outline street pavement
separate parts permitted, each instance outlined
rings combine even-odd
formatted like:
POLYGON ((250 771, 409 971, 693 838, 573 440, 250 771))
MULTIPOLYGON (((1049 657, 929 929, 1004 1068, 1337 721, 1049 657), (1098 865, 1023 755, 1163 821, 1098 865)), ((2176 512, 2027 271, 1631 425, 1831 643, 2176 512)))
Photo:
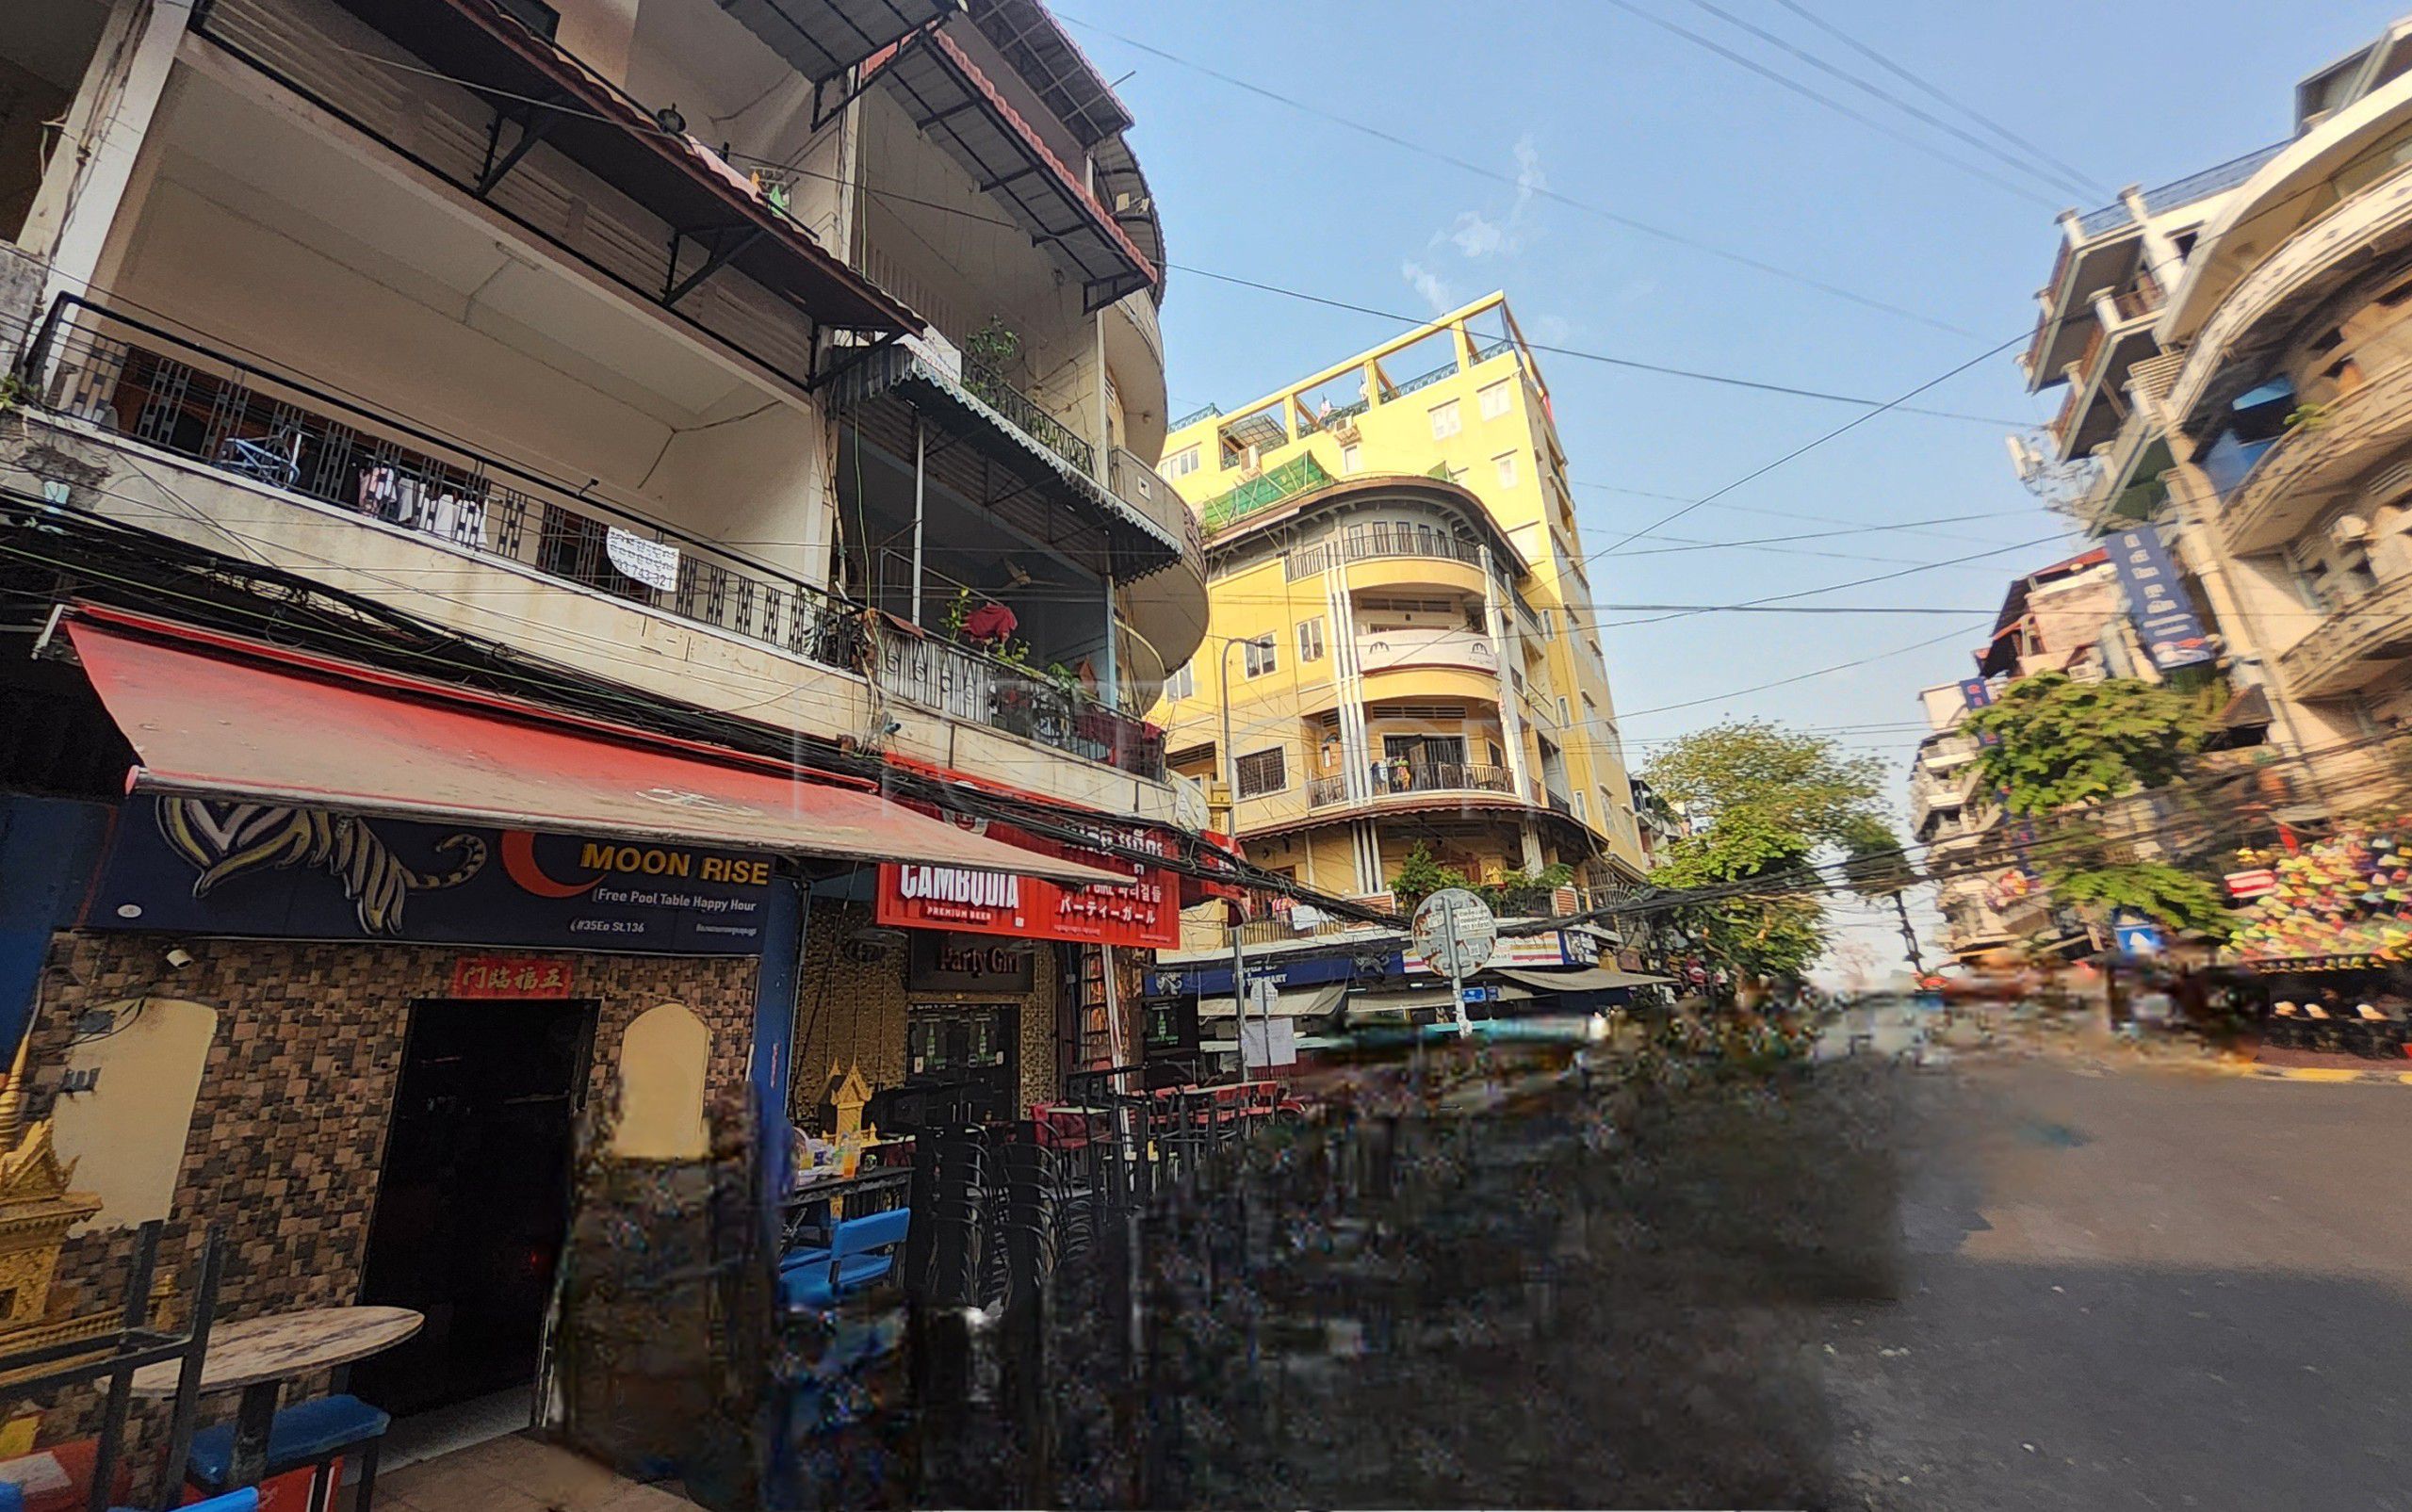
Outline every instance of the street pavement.
MULTIPOLYGON (((2212 1063, 1960 1051, 1942 1068, 1908 1073, 1910 1114, 1901 1127, 1901 1282, 1894 1300, 1821 1309, 1831 1494, 1837 1505, 1923 1509, 2412 1508, 2412 1215, 2403 1155, 2412 1148, 2412 1086, 2268 1081, 2225 1073, 2212 1063)), ((1917 1049, 1914 1032, 1898 1028, 1888 1051, 1917 1049)))

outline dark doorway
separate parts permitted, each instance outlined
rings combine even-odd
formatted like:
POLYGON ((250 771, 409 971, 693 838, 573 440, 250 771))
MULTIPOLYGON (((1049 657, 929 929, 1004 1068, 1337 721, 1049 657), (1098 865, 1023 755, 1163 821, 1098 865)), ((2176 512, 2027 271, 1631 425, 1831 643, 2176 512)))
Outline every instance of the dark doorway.
POLYGON ((967 1087, 986 1116, 1006 1120, 1016 1116, 1019 1105, 1019 1007, 1011 1004, 912 1005, 907 1017, 907 1084, 953 1084, 967 1087))
POLYGON ((437 1000, 413 1008, 365 1264, 362 1302, 419 1309, 428 1321, 412 1341, 353 1367, 350 1388, 357 1395, 399 1416, 532 1383, 557 1260, 566 1233, 575 1120, 582 1099, 595 1011, 589 1002, 437 1000))

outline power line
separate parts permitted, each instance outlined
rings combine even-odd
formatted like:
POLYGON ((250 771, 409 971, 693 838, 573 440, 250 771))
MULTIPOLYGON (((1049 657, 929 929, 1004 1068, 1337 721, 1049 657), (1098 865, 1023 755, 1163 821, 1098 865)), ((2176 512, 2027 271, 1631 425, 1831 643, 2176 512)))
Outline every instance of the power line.
POLYGON ((1951 323, 1662 227, 1541 186, 1519 182, 1516 177, 1269 89, 1057 9, 1053 14, 1067 24, 1111 39, 1124 45, 1315 118, 1431 160, 1583 212, 1644 236, 1694 251, 1860 305, 1959 335, 1976 334, 1951 323))
POLYGON ((2087 186, 2089 193, 2100 193, 2090 175, 1957 99, 1913 72, 1817 15, 1796 0, 1775 0, 1779 5, 1906 82, 2068 177, 2070 182, 2087 186))
POLYGON ((1582 561, 1588 563, 1709 504, 1837 438, 1882 414, 2029 339, 2025 332, 2001 342, 1883 404, 1796 447, 1769 463, 1624 536, 1607 547, 1589 554, 1582 561))
POLYGON ((1607 0, 1618 8, 1709 51, 1744 69, 1906 146, 2022 198, 2056 210, 2062 205, 1988 170, 1968 163, 1896 129, 1687 27, 1657 16, 1626 0, 1607 0))
MULTIPOLYGON (((1785 604, 1794 599, 1899 578, 1944 567, 2025 550, 2052 543, 2058 537, 2045 537, 2034 541, 2013 544, 1942 561, 1922 563, 1892 572, 1734 604, 1716 606, 1714 610, 1687 609, 1661 615, 1659 619, 1600 623, 1598 629, 1627 627, 1709 611, 1731 612, 1785 604)), ((1942 612, 1976 613, 1992 611, 1964 609, 1942 612)))
POLYGON ((1804 681, 1923 649, 1956 638, 1967 630, 1956 629, 1925 640, 1779 679, 1720 693, 1637 710, 1621 710, 1621 718, 1629 720, 1716 703, 1804 681))
MULTIPOLYGON (((1692 5, 1798 59, 1991 156, 2016 171, 2028 174, 2059 193, 2073 187, 2063 176, 2043 169, 1873 84, 1706 0, 1689 0, 1692 5)), ((2080 179, 2073 185, 2079 193, 2091 193, 2093 189, 2080 179)))
MULTIPOLYGON (((1662 365, 1550 344, 1526 341, 1522 343, 1528 350, 1629 369, 1792 397, 1869 407, 1882 407, 1882 400, 1662 365)), ((1254 289, 1331 308, 1399 322, 1411 328, 1430 323, 1428 319, 1188 265, 1167 262, 1168 268, 1223 283, 1254 289)), ((2019 425, 2023 423, 1960 412, 1903 406, 1904 412, 1996 427, 2019 425)))

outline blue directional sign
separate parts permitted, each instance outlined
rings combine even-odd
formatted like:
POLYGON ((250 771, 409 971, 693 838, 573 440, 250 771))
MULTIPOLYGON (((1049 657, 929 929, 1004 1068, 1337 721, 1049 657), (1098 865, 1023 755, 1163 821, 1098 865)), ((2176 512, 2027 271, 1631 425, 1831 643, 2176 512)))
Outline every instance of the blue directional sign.
POLYGON ((2130 618, 2156 668, 2165 671, 2211 660, 2214 654, 2200 621, 2180 582, 2178 573, 2156 528, 2148 524, 2116 534, 2109 544, 2109 552, 2127 597, 2130 618))

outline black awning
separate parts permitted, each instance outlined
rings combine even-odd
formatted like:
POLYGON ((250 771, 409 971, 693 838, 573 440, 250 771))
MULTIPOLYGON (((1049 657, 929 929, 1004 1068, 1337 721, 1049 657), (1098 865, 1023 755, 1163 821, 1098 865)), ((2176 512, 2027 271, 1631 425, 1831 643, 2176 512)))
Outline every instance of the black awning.
POLYGON ((920 332, 922 321, 772 206, 746 180, 693 137, 666 131, 646 109, 576 58, 501 10, 492 0, 334 0, 338 5, 442 73, 493 101, 499 116, 522 122, 475 193, 486 193, 529 148, 539 141, 582 166, 695 244, 660 297, 668 305, 720 268, 735 268, 822 324, 875 332, 920 332))
POLYGON ((2258 685, 2252 685, 2236 693, 2208 723, 2215 731, 2233 731, 2266 727, 2273 722, 2273 712, 2264 689, 2258 685))
POLYGON ((1096 310, 1158 282, 1158 270, 1076 174, 1060 160, 953 40, 938 30, 919 34, 871 66, 924 131, 1067 272, 1084 283, 1086 308, 1096 310))
POLYGON ((959 0, 717 0, 722 8, 743 24, 800 73, 817 84, 832 79, 931 22, 959 8, 959 0))
POLYGON ((980 30, 1085 147, 1130 129, 1134 121, 1103 76, 1039 0, 975 0, 970 11, 980 30))
MULTIPOLYGON (((1133 582, 1184 560, 1182 543, 1153 519, 1017 426, 962 382, 906 347, 890 345, 874 350, 831 383, 831 402, 838 406, 869 407, 890 396, 1008 472, 1016 482, 990 497, 974 489, 966 496, 1009 519, 1028 535, 1071 550, 1100 571, 1111 571, 1118 582, 1133 582), (1078 516, 1081 529, 1096 532, 1104 551, 1093 557, 1067 538, 1058 521, 1047 518, 1049 510, 1068 510, 1078 516)), ((909 438, 884 436, 868 419, 863 430, 898 455, 911 455, 909 438)))

